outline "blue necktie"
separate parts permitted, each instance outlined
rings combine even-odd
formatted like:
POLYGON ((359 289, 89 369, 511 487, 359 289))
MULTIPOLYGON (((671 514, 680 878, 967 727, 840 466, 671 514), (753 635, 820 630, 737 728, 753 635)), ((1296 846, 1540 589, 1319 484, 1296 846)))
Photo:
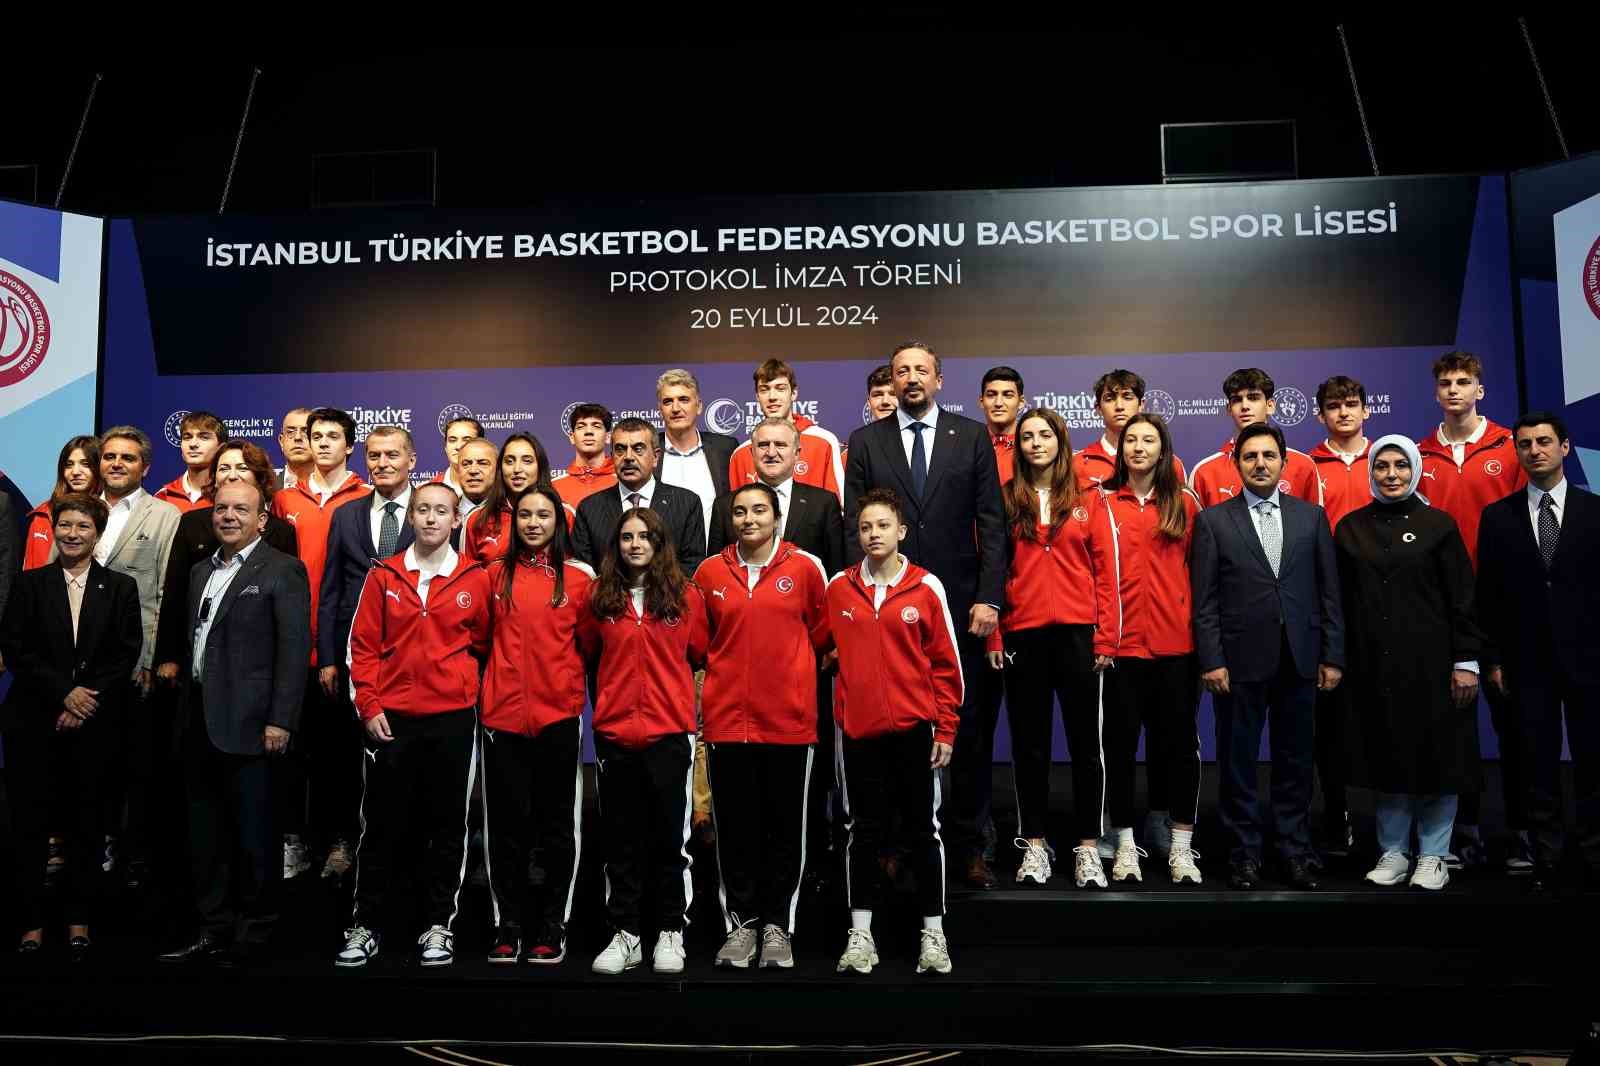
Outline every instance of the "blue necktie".
POLYGON ((911 481, 914 495, 919 502, 922 497, 927 475, 927 458, 922 433, 928 427, 919 421, 913 421, 909 427, 914 434, 910 463, 911 481))

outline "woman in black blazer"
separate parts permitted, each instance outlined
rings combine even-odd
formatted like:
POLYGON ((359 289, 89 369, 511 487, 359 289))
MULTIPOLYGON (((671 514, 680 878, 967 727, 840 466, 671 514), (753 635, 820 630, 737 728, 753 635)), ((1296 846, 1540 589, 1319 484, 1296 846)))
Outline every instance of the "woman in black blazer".
POLYGON ((90 951, 89 926, 104 833, 101 786, 122 737, 120 700, 139 657, 143 640, 138 587, 133 578, 101 567, 92 556, 109 516, 105 502, 85 494, 66 494, 52 503, 57 560, 19 575, 0 624, 0 651, 15 678, 0 713, 5 744, 6 781, 14 825, 14 857, 22 931, 20 952, 36 958, 43 942, 42 877, 52 825, 65 831, 69 859, 61 876, 60 894, 73 961, 83 961, 90 951))

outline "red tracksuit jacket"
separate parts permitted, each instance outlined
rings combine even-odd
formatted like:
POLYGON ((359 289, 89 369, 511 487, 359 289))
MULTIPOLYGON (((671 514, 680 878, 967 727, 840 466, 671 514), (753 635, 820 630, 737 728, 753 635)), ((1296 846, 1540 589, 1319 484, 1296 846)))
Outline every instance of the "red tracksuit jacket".
POLYGON ((1365 444, 1358 456, 1348 463, 1324 441, 1316 446, 1310 454, 1318 476, 1323 496, 1323 505, 1331 530, 1336 529, 1340 520, 1352 511, 1360 509, 1373 501, 1369 473, 1370 440, 1365 444))
POLYGON ((204 495, 197 501, 191 499, 183 484, 184 475, 180 474, 179 477, 159 488, 154 495, 156 499, 163 500, 172 504, 182 513, 211 505, 211 501, 204 495))
POLYGON ((910 729, 927 720, 934 723, 935 741, 953 745, 965 690, 956 637, 944 587, 935 576, 908 560, 897 583, 888 589, 881 609, 874 610, 874 587, 862 577, 862 566, 853 566, 835 576, 826 587, 826 612, 838 658, 834 705, 834 718, 847 737, 859 739, 910 729))
MULTIPOLYGON (((840 442, 832 433, 804 417, 796 415, 793 420, 801 436, 793 476, 797 483, 825 489, 836 494, 842 502, 844 478, 840 442)), ((746 440, 735 449, 729 460, 729 486, 735 488, 757 481, 755 459, 750 440, 746 440)))
POLYGON ((317 618, 321 579, 326 563, 328 535, 333 512, 345 502, 368 495, 373 490, 351 471, 324 506, 310 487, 309 480, 273 494, 271 513, 295 526, 300 560, 305 565, 310 585, 310 624, 312 639, 312 665, 316 659, 317 618))
POLYGON ((1095 626, 1094 653, 1114 656, 1118 638, 1117 595, 1114 552, 1110 529, 1099 512, 1104 506, 1097 491, 1081 494, 1070 515, 1051 536, 1047 524, 1037 527, 1040 539, 1011 537, 1011 558, 999 628, 987 640, 987 650, 998 651, 1003 649, 1002 632, 1012 632, 1057 624, 1087 624, 1095 626))
POLYGON ((1014 473, 1015 451, 1015 434, 1008 434, 998 435, 991 433, 991 443, 994 451, 999 477, 999 482, 1003 486, 1012 479, 1014 473))
POLYGON ((562 497, 563 503, 575 509, 587 496, 615 487, 617 482, 612 458, 607 457, 601 466, 592 468, 577 459, 565 469, 552 472, 552 483, 562 497))
MULTIPOLYGON (((1111 525, 1119 592, 1120 639, 1113 654, 1119 657, 1148 658, 1184 655, 1194 651, 1191 618, 1190 582, 1188 559, 1199 502, 1187 489, 1180 492, 1188 518, 1184 537, 1175 540, 1159 533, 1160 510, 1153 500, 1143 504, 1128 487, 1105 493, 1098 517, 1111 525)), ((1100 654, 1102 646, 1097 634, 1096 651, 1100 654)))
POLYGON ((780 542, 753 589, 748 588, 747 570, 738 557, 736 544, 703 561, 693 579, 705 596, 711 634, 702 697, 702 737, 712 743, 814 744, 817 740, 816 650, 827 645, 828 625, 825 604, 827 579, 820 560, 788 542, 780 542))
POLYGON ((35 569, 48 563, 54 546, 50 503, 47 501, 30 511, 26 519, 21 570, 35 569))
MULTIPOLYGON (((1238 495, 1244 489, 1234 457, 1234 439, 1229 439, 1219 451, 1200 461, 1189 475, 1189 487, 1195 494, 1203 507, 1209 507, 1238 495)), ((1324 504, 1321 487, 1315 466, 1309 455, 1289 447, 1279 485, 1280 491, 1319 505, 1324 504)))
POLYGON ((552 607, 555 573, 544 553, 536 557, 519 557, 510 601, 502 595, 506 563, 498 558, 485 568, 492 595, 492 643, 483 679, 480 719, 485 728, 533 737, 552 724, 581 715, 585 702, 585 663, 592 658, 594 629, 581 621, 589 613, 593 571, 581 561, 567 560, 564 565, 564 602, 552 607))
MULTIPOLYGON (((1115 451, 1107 449, 1103 433, 1095 442, 1075 453, 1072 458, 1073 470, 1077 477, 1080 490, 1091 491, 1111 479, 1115 471, 1115 451)), ((1181 459, 1174 456, 1175 473, 1180 482, 1184 482, 1187 476, 1181 459)))
POLYGON ((696 730, 694 670, 704 663, 709 640, 704 597, 692 582, 686 587, 680 617, 669 620, 640 615, 629 603, 622 616, 601 621, 588 610, 581 617, 599 651, 593 725, 595 733, 623 747, 639 750, 671 734, 693 734, 696 730))
POLYGON ((1478 530, 1484 507, 1525 487, 1528 480, 1518 461, 1512 432, 1486 418, 1484 431, 1478 442, 1465 447, 1463 463, 1457 466, 1452 448, 1442 440, 1437 429, 1417 439, 1423 466, 1422 482, 1418 490, 1431 505, 1448 513, 1456 522, 1474 568, 1476 564, 1478 530))
MULTIPOLYGON (((513 526, 513 513, 508 503, 503 504, 498 514, 490 515, 481 508, 472 512, 466 520, 460 537, 462 558, 486 564, 503 556, 509 545, 509 538, 514 535, 513 526)), ((576 513, 571 504, 563 500, 563 507, 567 529, 570 534, 576 513)))
POLYGON ((490 586, 483 566, 458 558, 453 573, 432 579, 425 606, 418 592, 419 572, 406 569, 406 552, 375 564, 366 577, 352 626, 348 658, 353 703, 362 722, 384 712, 421 715, 445 713, 473 706, 478 702, 480 663, 488 654, 490 631, 490 586))

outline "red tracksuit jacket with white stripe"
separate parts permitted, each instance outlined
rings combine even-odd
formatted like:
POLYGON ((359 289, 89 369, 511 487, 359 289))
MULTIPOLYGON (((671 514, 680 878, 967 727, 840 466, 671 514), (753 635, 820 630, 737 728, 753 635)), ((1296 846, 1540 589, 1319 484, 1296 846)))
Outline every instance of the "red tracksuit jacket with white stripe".
MULTIPOLYGON (((462 558, 486 564, 503 556, 509 545, 509 539, 514 535, 513 524, 514 520, 510 505, 506 503, 502 505, 498 514, 491 515, 481 508, 468 516, 460 537, 462 558)), ((570 534, 576 513, 573 507, 564 501, 563 508, 567 529, 570 534)))
POLYGON ((535 557, 521 556, 517 563, 510 600, 503 595, 506 562, 499 558, 485 568, 492 595, 492 643, 483 679, 480 719, 485 728, 533 737, 552 724, 580 716, 585 702, 585 663, 593 657, 594 629, 581 621, 589 612, 594 573, 584 563, 570 559, 564 563, 563 602, 552 607, 556 574, 544 552, 535 557))
POLYGON ((825 602, 827 579, 820 560, 786 541, 779 543, 752 590, 748 585, 748 572, 734 544, 702 562, 694 580, 705 596, 711 634, 702 699, 702 736, 709 743, 813 744, 817 741, 816 650, 827 645, 828 624, 825 602))
POLYGON ((593 732, 620 746, 638 750, 672 734, 692 734, 697 730, 693 670, 704 664, 709 638, 704 597, 691 581, 686 587, 680 616, 667 620, 638 613, 630 602, 619 617, 602 620, 595 617, 592 609, 583 613, 583 625, 588 628, 598 649, 597 690, 594 703, 593 732))
POLYGON ((1013 530, 1010 536, 1010 562, 1000 626, 987 640, 987 650, 998 651, 1003 649, 1002 634, 1057 624, 1085 624, 1095 626, 1094 653, 1114 656, 1118 638, 1117 589, 1114 554, 1110 528, 1099 513, 1104 507, 1098 491, 1080 494, 1070 514, 1052 534, 1048 525, 1037 526, 1037 537, 1018 538, 1013 530))
POLYGON ((834 718, 847 737, 861 739, 910 729, 927 720, 934 724, 935 741, 953 745, 965 690, 955 631, 944 587, 935 576, 908 560, 897 583, 888 589, 881 609, 874 610, 875 587, 863 578, 860 564, 835 575, 827 586, 826 611, 838 660, 834 705, 834 718))
MULTIPOLYGON (((1201 460, 1190 473, 1188 486, 1195 494, 1203 507, 1209 507, 1240 494, 1244 490, 1234 455, 1235 439, 1229 439, 1219 451, 1201 460)), ((1320 481, 1310 456, 1293 448, 1288 448, 1279 484, 1280 491, 1321 506, 1323 502, 1320 481)))
POLYGON ((1366 506, 1373 500, 1369 475, 1370 440, 1365 444, 1359 454, 1349 463, 1325 441, 1316 446, 1310 454, 1318 476, 1323 497, 1323 505, 1331 531, 1335 530, 1340 520, 1351 512, 1366 506))
POLYGON ((1438 429, 1417 439, 1423 465, 1422 480, 1418 490, 1432 506, 1446 512, 1455 520, 1472 564, 1476 568, 1478 529, 1485 506, 1525 487, 1528 478, 1518 462, 1512 431, 1485 418, 1484 431, 1478 442, 1465 446, 1462 464, 1455 463, 1452 447, 1441 440, 1438 429))
MULTIPOLYGON (((1072 457, 1072 468, 1081 491, 1091 491, 1110 481, 1115 472, 1115 451, 1107 449, 1105 437, 1103 433, 1095 442, 1074 453, 1072 457)), ((1181 458, 1174 456, 1173 460, 1177 479, 1184 483, 1187 478, 1181 458)))
MULTIPOLYGON (((1099 520, 1111 523, 1118 581, 1120 637, 1112 654, 1118 657, 1147 658, 1185 655, 1194 652, 1188 559, 1199 502, 1186 488, 1180 491, 1187 518, 1184 536, 1175 540, 1159 532, 1160 509, 1153 499, 1143 504, 1127 486, 1104 494, 1099 520)), ((1098 638, 1095 651, 1102 651, 1098 638)))
POLYGON ((406 552, 375 564, 365 580, 352 625, 348 658, 353 703, 362 722, 389 711, 418 716, 458 711, 478 702, 480 665, 488 652, 490 633, 490 587, 483 566, 458 558, 451 575, 439 574, 430 583, 426 606, 418 593, 419 572, 406 569, 406 552))

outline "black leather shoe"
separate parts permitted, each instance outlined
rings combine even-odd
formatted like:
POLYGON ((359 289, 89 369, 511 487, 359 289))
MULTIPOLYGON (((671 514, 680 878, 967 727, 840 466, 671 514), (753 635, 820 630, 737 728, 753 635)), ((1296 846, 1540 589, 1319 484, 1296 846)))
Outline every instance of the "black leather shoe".
POLYGON ((1315 870, 1307 858, 1295 858, 1284 861, 1282 875, 1284 881, 1293 889, 1312 892, 1321 886, 1315 870))
POLYGON ((965 869, 964 880, 969 887, 982 890, 987 890, 995 888, 998 882, 988 863, 984 861, 981 855, 975 855, 969 861, 965 869))
POLYGON ((158 956, 158 961, 165 963, 190 965, 213 964, 220 962, 228 955, 228 946, 208 936, 201 936, 191 944, 173 951, 158 956))
POLYGON ((1230 870, 1229 883, 1230 887, 1237 890, 1246 891, 1253 890, 1260 886, 1261 876, 1258 864, 1254 860, 1246 859, 1233 863, 1230 870))
POLYGON ((91 940, 86 936, 74 936, 69 941, 68 945, 70 961, 75 964, 87 962, 93 953, 91 940))
POLYGON ((19 954, 25 958, 30 959, 36 959, 40 956, 42 949, 42 941, 30 939, 25 939, 20 941, 17 949, 19 954))

